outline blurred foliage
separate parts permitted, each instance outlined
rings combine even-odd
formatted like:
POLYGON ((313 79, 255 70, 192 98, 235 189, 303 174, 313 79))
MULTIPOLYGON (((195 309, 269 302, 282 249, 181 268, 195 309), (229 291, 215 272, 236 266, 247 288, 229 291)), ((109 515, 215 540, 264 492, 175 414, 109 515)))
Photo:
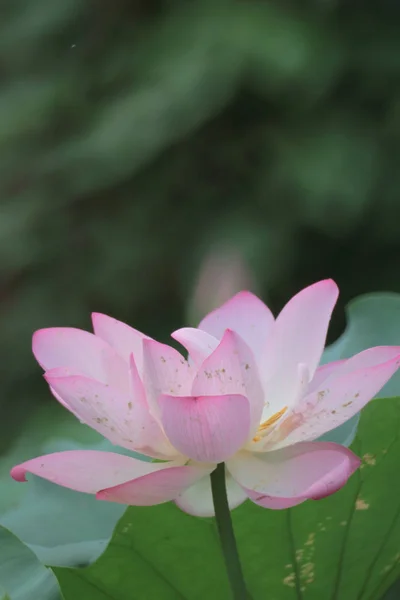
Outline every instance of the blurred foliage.
MULTIPOLYGON (((352 2, 341 0, 265 1, 245 0, 66 0, 2 0, 0 10, 0 259, 0 357, 2 368, 1 406, 8 409, 0 431, 2 448, 39 398, 50 398, 30 352, 30 336, 36 328, 58 325, 88 327, 91 310, 107 312, 161 338, 180 325, 203 257, 220 244, 233 248, 248 265, 263 297, 277 310, 300 287, 322 277, 333 276, 342 288, 342 306, 356 294, 383 289, 399 291, 400 145, 400 4, 391 0, 352 2)), ((334 321, 332 340, 344 326, 344 314, 339 311, 334 321)))

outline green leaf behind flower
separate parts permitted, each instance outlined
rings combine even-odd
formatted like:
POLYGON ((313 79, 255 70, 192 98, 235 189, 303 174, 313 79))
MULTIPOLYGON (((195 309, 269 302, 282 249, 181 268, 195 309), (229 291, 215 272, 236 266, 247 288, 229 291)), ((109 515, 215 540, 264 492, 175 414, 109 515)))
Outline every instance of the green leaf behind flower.
MULTIPOLYGON (((123 513, 124 509, 123 505, 99 502, 91 495, 78 493, 51 483, 35 476, 28 476, 29 483, 23 485, 12 480, 9 474, 10 467, 25 460, 31 456, 73 449, 94 449, 102 451, 115 451, 116 447, 95 432, 80 424, 75 418, 60 407, 55 404, 47 408, 46 413, 40 412, 25 435, 0 462, 0 524, 14 533, 35 553, 42 563, 53 566, 70 566, 87 565, 97 559, 107 546, 116 523, 123 513), (54 435, 54 429, 59 436, 63 432, 68 439, 50 438, 44 443, 42 438, 51 431, 54 435), (57 423, 50 429, 49 417, 57 423)), ((141 458, 146 457, 118 448, 119 453, 125 453, 141 458)))
POLYGON ((0 592, 2 600, 10 599, 8 600, 63 600, 56 578, 51 570, 43 565, 31 550, 25 545, 13 534, 5 528, 0 526, 0 592))
MULTIPOLYGON (((385 345, 395 345, 400 346, 400 294, 392 293, 372 293, 360 296, 351 301, 346 308, 347 322, 346 329, 336 342, 325 349, 322 360, 324 364, 333 361, 350 357, 370 347, 385 345)), ((355 437, 359 421, 359 414, 354 417, 339 427, 319 439, 326 441, 330 441, 348 446, 352 443, 355 437)), ((400 370, 390 380, 376 396, 380 398, 396 396, 400 395, 400 370)))
MULTIPOLYGON (((373 600, 378 600, 400 574, 400 481, 398 476, 400 460, 400 398, 376 400, 364 410, 353 449, 363 460, 360 469, 340 492, 324 500, 307 502, 290 510, 278 511, 266 510, 247 502, 233 512, 234 525, 247 583, 253 600, 373 600)), ((149 508, 129 507, 119 522, 107 550, 93 565, 85 569, 55 568, 66 600, 148 600, 155 598, 170 600, 228 600, 230 596, 213 519, 193 518, 181 512, 172 503, 149 508)))

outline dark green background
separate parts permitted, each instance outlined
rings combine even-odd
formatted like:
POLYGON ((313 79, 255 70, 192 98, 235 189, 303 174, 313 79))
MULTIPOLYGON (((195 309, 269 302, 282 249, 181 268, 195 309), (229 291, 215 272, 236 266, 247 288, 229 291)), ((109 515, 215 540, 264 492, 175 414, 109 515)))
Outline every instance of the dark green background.
POLYGON ((209 252, 233 248, 247 264, 257 290, 275 311, 300 287, 324 277, 333 276, 342 288, 341 302, 333 322, 331 341, 344 326, 343 305, 362 292, 381 290, 400 291, 400 200, 400 3, 394 0, 281 0, 274 2, 243 0, 2 0, 0 8, 0 322, 1 406, 0 449, 4 448, 39 402, 51 400, 30 351, 31 334, 37 328, 56 325, 88 327, 91 310, 104 311, 162 339, 191 313, 190 299, 202 261, 209 252))

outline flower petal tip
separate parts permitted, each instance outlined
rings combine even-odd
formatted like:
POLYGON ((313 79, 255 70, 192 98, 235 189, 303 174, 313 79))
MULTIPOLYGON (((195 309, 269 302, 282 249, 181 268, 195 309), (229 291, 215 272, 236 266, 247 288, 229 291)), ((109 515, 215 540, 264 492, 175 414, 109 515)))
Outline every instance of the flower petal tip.
POLYGON ((97 492, 96 491, 95 497, 97 500, 106 501, 108 500, 108 496, 107 489, 104 489, 97 492))
POLYGON ((260 299, 253 293, 249 290, 242 290, 238 292, 237 292, 234 297, 237 298, 255 298, 258 300, 260 299))
POLYGON ((338 286, 335 281, 331 278, 326 278, 328 279, 322 280, 322 283, 325 283, 326 285, 330 285, 330 286, 335 288, 338 289, 338 286))
POLYGON ((329 292, 337 298, 339 294, 339 288, 335 281, 333 279, 329 278, 328 278, 315 283, 315 284, 311 285, 310 288, 318 288, 322 290, 323 289, 329 292))
POLYGON ((26 471, 22 466, 18 465, 16 466, 15 466, 10 470, 10 474, 13 479, 18 482, 25 482, 27 481, 26 476, 26 471))
POLYGON ((91 315, 91 319, 93 327, 96 336, 96 328, 102 324, 103 323, 107 324, 110 320, 112 323, 113 319, 117 324, 117 320, 112 318, 108 316, 103 313, 97 312, 92 312, 91 315))
POLYGON ((98 321, 101 317, 101 313, 96 312, 92 312, 91 315, 91 319, 93 327, 94 329, 95 327, 96 321, 98 321))
POLYGON ((42 328, 42 329, 35 330, 32 335, 32 343, 36 342, 41 335, 46 332, 46 328, 42 328))
POLYGON ((362 462, 360 458, 349 450, 347 452, 347 465, 343 469, 341 476, 339 475, 337 479, 329 484, 325 487, 316 486, 316 492, 314 493, 310 490, 309 498, 313 500, 321 500, 337 492, 343 487, 344 487, 350 478, 358 469, 361 465, 362 462))
POLYGON ((354 454, 353 454, 350 460, 351 475, 353 473, 361 466, 362 462, 361 458, 354 454))
POLYGON ((45 329, 40 329, 35 331, 32 336, 32 351, 36 359, 40 363, 38 359, 37 355, 39 351, 39 345, 40 345, 44 335, 46 335, 47 330, 49 329, 43 328, 45 329))
POLYGON ((230 328, 226 328, 225 330, 221 341, 228 337, 228 338, 234 336, 235 334, 234 330, 230 328))

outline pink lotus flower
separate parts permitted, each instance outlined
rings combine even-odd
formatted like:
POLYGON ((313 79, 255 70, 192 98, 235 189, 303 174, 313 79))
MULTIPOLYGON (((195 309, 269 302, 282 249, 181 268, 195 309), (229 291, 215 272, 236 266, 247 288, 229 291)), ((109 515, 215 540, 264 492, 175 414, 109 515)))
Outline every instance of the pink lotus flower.
POLYGON ((66 451, 39 457, 14 467, 11 474, 18 481, 24 481, 27 471, 73 490, 94 494, 100 499, 132 505, 152 505, 172 500, 184 511, 201 516, 214 514, 209 476, 219 462, 225 462, 228 497, 232 509, 248 498, 260 506, 277 509, 290 507, 306 500, 322 498, 340 489, 360 464, 359 459, 345 446, 314 440, 348 420, 372 399, 400 366, 400 347, 378 347, 369 349, 349 359, 318 367, 325 341, 329 320, 338 295, 336 283, 326 280, 308 287, 292 298, 275 320, 267 307, 250 292, 241 292, 204 318, 197 329, 184 328, 171 335, 189 351, 188 361, 172 347, 159 343, 124 324, 102 314, 93 314, 94 334, 71 328, 44 329, 36 332, 33 339, 33 351, 57 400, 78 418, 118 446, 137 451, 165 462, 144 462, 118 453, 91 451, 66 451))

